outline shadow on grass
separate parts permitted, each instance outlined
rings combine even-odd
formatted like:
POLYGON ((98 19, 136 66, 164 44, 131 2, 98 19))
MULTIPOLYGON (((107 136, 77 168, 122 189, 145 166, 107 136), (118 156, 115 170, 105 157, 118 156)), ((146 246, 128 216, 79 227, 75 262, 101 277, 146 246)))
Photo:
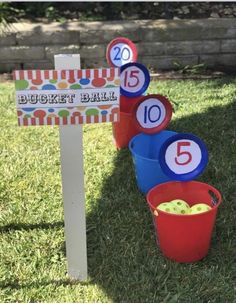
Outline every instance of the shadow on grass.
MULTIPOLYGON (((73 281, 65 278, 66 279, 56 280, 43 281, 39 282, 38 281, 34 282, 25 282, 27 283, 17 281, 7 282, 0 282, 0 288, 5 289, 3 288, 8 288, 16 290, 25 289, 33 289, 39 287, 45 286, 52 285, 56 287, 63 286, 71 286, 79 283, 77 281, 73 281)), ((80 282, 80 284, 88 284, 85 282, 80 282)))
MULTIPOLYGON (((232 83, 233 80, 234 82, 235 76, 236 75, 231 75, 233 76, 222 77, 214 79, 214 80, 213 82, 210 78, 209 81, 204 81, 204 84, 206 88, 214 88, 212 89, 216 88, 217 90, 225 85, 232 83)), ((201 80, 200 81, 201 83, 201 80)))
MULTIPOLYGON (((87 239, 89 276, 91 280, 87 283, 93 283, 102 287, 113 302, 122 303, 167 302, 208 302, 210 297, 215 302, 233 302, 233 280, 233 269, 235 250, 233 245, 235 221, 233 216, 235 209, 234 203, 236 196, 236 129, 235 125, 236 109, 236 101, 227 106, 210 108, 204 113, 191 115, 171 122, 169 129, 179 132, 191 132, 204 140, 209 150, 210 159, 209 164, 203 175, 199 179, 216 187, 222 192, 224 200, 218 214, 217 225, 209 254, 204 260, 195 264, 178 264, 164 258, 156 246, 154 230, 151 216, 144 196, 137 189, 131 156, 127 149, 118 151, 114 163, 114 171, 104 183, 101 193, 101 197, 94 204, 95 208, 87 214, 87 239)), ((12 224, 1 227, 0 232, 7 232, 13 230, 26 230, 38 228, 63 228, 63 222, 27 225, 19 224, 12 224)), ((57 286, 74 284, 70 281, 65 280, 20 284, 16 282, 0 284, 0 288, 28 288, 52 284, 57 286)))
MULTIPOLYGON (((131 157, 128 150, 118 151, 114 164, 115 168, 112 175, 105 181, 100 198, 97 202, 97 207, 87 216, 87 227, 92 227, 92 231, 87 234, 89 274, 95 284, 99 284, 106 292, 113 302, 190 302, 196 294, 200 297, 193 302, 203 302, 213 296, 213 302, 220 302, 227 290, 226 284, 233 288, 233 272, 231 268, 234 254, 233 247, 229 245, 229 238, 233 236, 233 226, 235 226, 233 215, 234 207, 234 201, 236 197, 236 129, 235 125, 236 111, 236 101, 225 107, 211 107, 204 113, 196 114, 173 121, 170 125, 169 129, 179 132, 189 132, 195 134, 204 140, 208 147, 210 158, 209 165, 199 180, 211 184, 220 190, 223 195, 224 202, 220 208, 217 220, 217 226, 212 241, 211 249, 208 256, 203 260, 195 264, 178 264, 164 258, 156 246, 154 230, 150 213, 143 195, 139 193, 136 184, 131 157), (202 281, 196 284, 196 278, 202 281), (202 288, 199 293, 200 284, 202 288)), ((233 298, 233 294, 230 290, 227 295, 230 301, 233 298)))
POLYGON ((2 226, 0 226, 0 233, 7 232, 15 231, 19 231, 24 230, 22 231, 27 231, 35 229, 56 229, 63 228, 64 226, 64 222, 60 221, 56 222, 48 223, 28 224, 22 224, 24 223, 14 224, 14 223, 2 226))

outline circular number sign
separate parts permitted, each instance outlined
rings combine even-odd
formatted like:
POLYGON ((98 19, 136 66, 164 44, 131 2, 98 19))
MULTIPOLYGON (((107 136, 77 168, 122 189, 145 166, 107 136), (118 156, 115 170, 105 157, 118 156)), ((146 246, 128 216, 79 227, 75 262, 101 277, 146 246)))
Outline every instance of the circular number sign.
POLYGON ((206 147, 204 143, 199 138, 194 135, 190 134, 178 134, 169 138, 163 145, 160 151, 160 164, 165 174, 171 178, 175 180, 185 181, 193 179, 202 173, 206 166, 208 162, 208 152, 206 147))
POLYGON ((162 130, 167 126, 171 119, 172 113, 172 107, 170 103, 166 97, 159 95, 152 94, 154 95, 149 95, 142 97, 134 108, 134 117, 137 128, 142 132, 151 134, 152 133, 156 133, 162 130))
POLYGON ((135 44, 130 40, 126 38, 122 37, 119 37, 111 41, 107 47, 106 53, 106 57, 109 64, 114 67, 120 67, 125 64, 132 62, 136 62, 137 60, 137 50, 135 44))
POLYGON ((129 97, 134 97, 142 95, 145 92, 149 85, 150 81, 150 77, 149 72, 145 66, 139 63, 130 63, 123 65, 121 68, 121 72, 120 76, 121 80, 120 89, 121 95, 123 95, 129 97))

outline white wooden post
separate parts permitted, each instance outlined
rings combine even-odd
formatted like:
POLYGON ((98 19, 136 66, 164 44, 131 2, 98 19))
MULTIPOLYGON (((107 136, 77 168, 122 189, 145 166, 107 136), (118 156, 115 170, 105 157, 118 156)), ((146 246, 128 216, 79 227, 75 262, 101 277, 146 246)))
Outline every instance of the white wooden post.
MULTIPOLYGON (((86 235, 85 199, 84 184, 83 153, 83 142, 82 125, 70 125, 68 126, 59 126, 60 138, 61 164, 62 180, 62 185, 64 205, 65 238, 66 240, 66 252, 68 267, 68 273, 70 278, 80 280, 82 281, 87 279, 87 258, 86 235)), ((55 69, 59 70, 66 69, 80 69, 80 55, 55 55, 54 57, 55 69)))

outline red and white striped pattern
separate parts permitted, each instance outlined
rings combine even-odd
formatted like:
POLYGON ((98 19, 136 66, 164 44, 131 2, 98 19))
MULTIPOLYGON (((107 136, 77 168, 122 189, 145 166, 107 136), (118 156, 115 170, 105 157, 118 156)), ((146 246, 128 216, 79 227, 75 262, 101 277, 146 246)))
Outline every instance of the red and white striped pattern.
POLYGON ((66 118, 68 117, 53 117, 37 118, 31 117, 33 118, 28 118, 18 117, 18 125, 21 126, 27 126, 48 125, 68 125, 85 124, 109 122, 115 122, 119 121, 119 115, 118 111, 113 114, 111 113, 107 115, 87 116, 73 116, 66 118))
POLYGON ((91 79, 103 78, 107 78, 107 80, 111 81, 120 76, 120 69, 118 68, 109 68, 107 69, 94 69, 72 70, 18 70, 14 71, 13 76, 14 80, 64 80, 75 79, 75 80, 84 78, 91 79))

